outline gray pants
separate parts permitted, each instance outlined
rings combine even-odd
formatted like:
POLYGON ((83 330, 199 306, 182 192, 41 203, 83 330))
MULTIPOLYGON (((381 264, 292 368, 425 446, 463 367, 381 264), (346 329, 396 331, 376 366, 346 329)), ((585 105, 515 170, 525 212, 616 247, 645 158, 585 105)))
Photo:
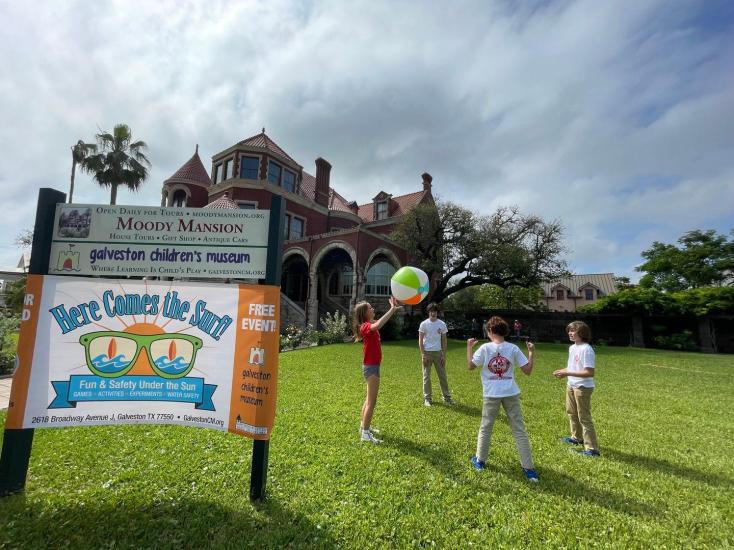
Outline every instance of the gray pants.
POLYGON ((522 413, 519 394, 515 396, 499 398, 484 397, 481 423, 478 435, 476 455, 479 461, 486 461, 489 451, 493 426, 501 405, 504 407, 519 454, 522 467, 528 469, 534 469, 529 440, 522 413))
POLYGON ((423 387, 424 399, 431 401, 432 397, 431 372, 431 366, 435 365, 436 370, 438 377, 444 400, 452 399, 448 384, 445 366, 441 360, 441 351, 425 351, 426 360, 422 363, 423 373, 423 387))

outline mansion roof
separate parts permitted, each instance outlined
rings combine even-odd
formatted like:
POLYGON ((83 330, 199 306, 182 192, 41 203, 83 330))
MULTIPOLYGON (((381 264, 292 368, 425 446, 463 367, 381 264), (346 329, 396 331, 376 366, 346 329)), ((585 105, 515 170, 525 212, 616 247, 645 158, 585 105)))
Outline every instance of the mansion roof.
POLYGON ((614 280, 614 273, 605 273, 601 274, 584 274, 576 275, 544 283, 542 287, 547 297, 552 297, 554 289, 563 288, 570 290, 572 294, 576 295, 580 294, 580 290, 585 287, 590 287, 597 288, 602 291, 603 295, 609 295, 615 293, 617 289, 614 280))
POLYGON ((208 187, 212 185, 211 179, 198 154, 198 144, 194 155, 169 178, 164 181, 164 185, 168 183, 191 183, 208 187))

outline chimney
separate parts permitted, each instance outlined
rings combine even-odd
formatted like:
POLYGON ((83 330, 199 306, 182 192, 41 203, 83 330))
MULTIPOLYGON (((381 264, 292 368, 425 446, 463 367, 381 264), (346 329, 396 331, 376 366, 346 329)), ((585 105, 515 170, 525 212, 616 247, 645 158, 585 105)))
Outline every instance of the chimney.
POLYGON ((348 206, 352 212, 353 213, 358 215, 359 207, 356 201, 350 201, 352 202, 348 203, 348 206))
POLYGON ((329 201, 329 193, 331 164, 324 159, 320 157, 315 160, 316 168, 316 184, 315 201, 322 206, 328 207, 329 201))
POLYGON ((429 173, 425 172, 422 174, 423 186, 423 190, 425 191, 429 191, 430 193, 432 186, 432 177, 429 173))

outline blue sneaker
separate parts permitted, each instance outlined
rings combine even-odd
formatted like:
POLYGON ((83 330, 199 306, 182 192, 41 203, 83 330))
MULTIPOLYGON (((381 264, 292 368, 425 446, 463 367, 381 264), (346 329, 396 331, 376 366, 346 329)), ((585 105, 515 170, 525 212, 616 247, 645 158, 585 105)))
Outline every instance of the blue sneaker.
POLYGON ((571 445, 582 445, 584 441, 581 441, 575 438, 571 437, 564 437, 560 438, 561 443, 562 442, 571 445))
POLYGON ((483 461, 478 460, 477 456, 472 456, 470 460, 473 467, 477 470, 484 470, 486 467, 486 463, 483 461))
POLYGON ((598 457, 600 456, 600 452, 596 450, 590 449, 584 449, 586 450, 582 450, 576 451, 580 454, 584 456, 594 457, 598 457))
POLYGON ((523 468, 523 471, 528 481, 535 483, 539 483, 539 477, 537 473, 534 469, 527 469, 523 468))

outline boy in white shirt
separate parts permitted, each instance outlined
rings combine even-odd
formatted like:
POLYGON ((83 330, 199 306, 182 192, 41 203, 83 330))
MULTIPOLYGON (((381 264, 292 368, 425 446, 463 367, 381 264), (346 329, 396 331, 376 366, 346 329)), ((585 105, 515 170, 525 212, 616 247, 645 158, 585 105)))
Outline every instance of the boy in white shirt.
POLYGON ((595 353, 589 343, 591 335, 588 325, 580 321, 574 321, 568 325, 566 329, 569 338, 573 343, 570 347, 567 368, 554 371, 553 375, 559 378, 567 378, 566 403, 566 411, 570 419, 571 436, 562 438, 563 442, 573 445, 584 445, 584 449, 578 452, 584 455, 595 457, 600 456, 595 428, 591 414, 591 398, 594 388, 595 353))
POLYGON ((472 350, 477 340, 473 338, 467 340, 467 364, 470 371, 480 367, 483 390, 483 406, 481 423, 477 439, 477 453, 469 459, 476 470, 484 470, 489 452, 492 432, 495 420, 501 406, 505 409, 514 439, 519 452, 521 465, 525 478, 534 483, 539 483, 539 477, 535 469, 528 436, 525 426, 520 401, 520 389, 515 379, 515 367, 519 367, 524 374, 530 375, 533 369, 534 343, 526 342, 528 353, 527 359, 515 344, 504 341, 509 332, 509 324, 500 317, 494 316, 486 323, 490 342, 481 346, 474 354, 472 350))
POLYGON ((454 405, 448 384, 445 366, 446 362, 447 340, 448 329, 445 323, 438 318, 439 307, 434 302, 427 306, 429 317, 420 324, 418 341, 421 354, 423 377, 424 406, 428 407, 432 406, 431 365, 435 366, 442 392, 444 402, 449 405, 454 405))

